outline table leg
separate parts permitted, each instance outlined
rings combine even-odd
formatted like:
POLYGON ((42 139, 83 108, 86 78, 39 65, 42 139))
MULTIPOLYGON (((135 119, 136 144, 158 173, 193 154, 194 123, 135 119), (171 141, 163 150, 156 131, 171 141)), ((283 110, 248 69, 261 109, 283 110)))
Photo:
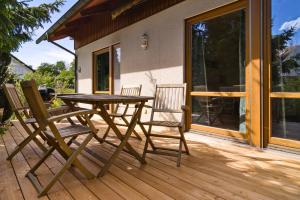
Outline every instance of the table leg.
POLYGON ((120 140, 121 142, 115 151, 112 155, 99 173, 98 176, 99 177, 103 176, 109 168, 113 162, 118 156, 124 147, 125 146, 131 154, 143 164, 147 163, 146 162, 139 154, 128 142, 128 140, 134 129, 137 122, 139 116, 145 103, 141 102, 136 112, 133 116, 128 126, 128 128, 124 136, 122 135, 120 131, 117 127, 113 122, 106 110, 103 104, 99 104, 100 111, 99 114, 108 125, 114 131, 116 135, 120 140))
MULTIPOLYGON (((66 104, 67 105, 72 108, 72 111, 76 110, 75 107, 75 103, 73 103, 69 101, 64 100, 64 101, 66 104)), ((82 117, 78 116, 76 116, 76 117, 81 124, 83 125, 87 125, 87 123, 82 117)), ((72 119, 68 119, 68 121, 70 120, 72 119)))

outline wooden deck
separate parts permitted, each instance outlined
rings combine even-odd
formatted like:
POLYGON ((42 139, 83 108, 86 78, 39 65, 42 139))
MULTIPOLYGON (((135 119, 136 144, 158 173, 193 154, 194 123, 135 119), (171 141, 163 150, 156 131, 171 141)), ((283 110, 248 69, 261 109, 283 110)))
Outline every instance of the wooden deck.
MULTIPOLYGON (((222 140, 188 134, 187 138, 193 137, 202 142, 188 141, 192 156, 183 156, 181 168, 176 168, 176 158, 153 155, 147 156, 147 165, 142 166, 124 151, 104 177, 91 180, 87 180, 75 170, 68 171, 50 191, 48 195, 39 199, 131 199, 225 199, 232 200, 253 199, 257 200, 276 199, 284 200, 291 199, 300 200, 300 160, 295 156, 270 151, 260 152, 250 147, 222 140)), ((29 169, 41 156, 41 151, 32 143, 28 146, 10 162, 5 160, 7 156, 24 137, 25 133, 18 123, 15 123, 15 127, 11 127, 6 133, 0 137, 0 200, 23 199, 30 200, 37 199, 37 194, 31 183, 24 175, 29 169)), ((41 183, 45 183, 62 165, 63 159, 55 153, 41 167, 37 172, 38 177, 41 183)), ((109 156, 113 147, 106 144, 102 145, 93 140, 89 145, 90 149, 105 158, 109 156)), ((101 163, 85 153, 81 158, 95 174, 100 170, 101 163)), ((131 138, 130 142, 141 152, 144 143, 131 138)), ((170 146, 177 145, 169 140, 160 140, 157 142, 166 143, 170 146)), ((104 129, 104 125, 98 124, 99 129, 104 129)))

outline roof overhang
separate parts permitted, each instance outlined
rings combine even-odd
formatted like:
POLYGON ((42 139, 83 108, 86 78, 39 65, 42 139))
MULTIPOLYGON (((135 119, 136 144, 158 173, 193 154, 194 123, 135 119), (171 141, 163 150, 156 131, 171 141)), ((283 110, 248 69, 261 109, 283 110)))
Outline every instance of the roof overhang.
POLYGON ((52 41, 61 39, 70 36, 74 35, 77 29, 80 28, 80 23, 88 23, 91 18, 97 16, 101 14, 106 14, 109 12, 113 19, 117 17, 127 10, 134 6, 138 5, 147 0, 80 0, 72 6, 61 18, 57 21, 42 35, 36 40, 37 45, 44 40, 52 41))

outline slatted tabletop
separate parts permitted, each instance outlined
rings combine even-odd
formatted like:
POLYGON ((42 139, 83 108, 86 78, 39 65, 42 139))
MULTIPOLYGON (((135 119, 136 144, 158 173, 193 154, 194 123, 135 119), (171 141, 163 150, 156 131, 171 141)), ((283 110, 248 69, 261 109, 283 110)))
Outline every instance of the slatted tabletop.
POLYGON ((63 101, 67 101, 85 103, 91 104, 100 103, 104 104, 117 103, 131 103, 146 102, 153 99, 153 97, 145 96, 127 96, 117 95, 99 94, 74 94, 70 95, 63 95, 59 96, 63 101))

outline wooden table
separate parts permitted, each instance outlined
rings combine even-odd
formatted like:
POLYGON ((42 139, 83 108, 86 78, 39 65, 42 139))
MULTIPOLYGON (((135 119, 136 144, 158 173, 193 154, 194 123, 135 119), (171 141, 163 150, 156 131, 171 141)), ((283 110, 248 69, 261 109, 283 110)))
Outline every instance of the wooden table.
MULTIPOLYGON (((102 94, 96 95, 78 94, 75 95, 63 95, 59 96, 65 103, 71 107, 75 107, 75 103, 84 103, 93 105, 93 107, 99 109, 99 114, 102 118, 114 132, 120 141, 120 145, 116 145, 116 149, 112 155, 105 163, 103 167, 97 176, 103 176, 120 153, 126 146, 127 152, 132 155, 143 164, 147 163, 132 146, 127 142, 132 133, 136 125, 145 103, 146 102, 153 99, 153 97, 137 96, 128 96, 112 95, 102 94), (110 117, 106 109, 105 108, 105 104, 118 104, 116 103, 133 104, 137 104, 137 110, 133 115, 124 136, 120 131, 110 117)), ((104 142, 102 139, 97 136, 94 137, 101 143, 104 142)))

